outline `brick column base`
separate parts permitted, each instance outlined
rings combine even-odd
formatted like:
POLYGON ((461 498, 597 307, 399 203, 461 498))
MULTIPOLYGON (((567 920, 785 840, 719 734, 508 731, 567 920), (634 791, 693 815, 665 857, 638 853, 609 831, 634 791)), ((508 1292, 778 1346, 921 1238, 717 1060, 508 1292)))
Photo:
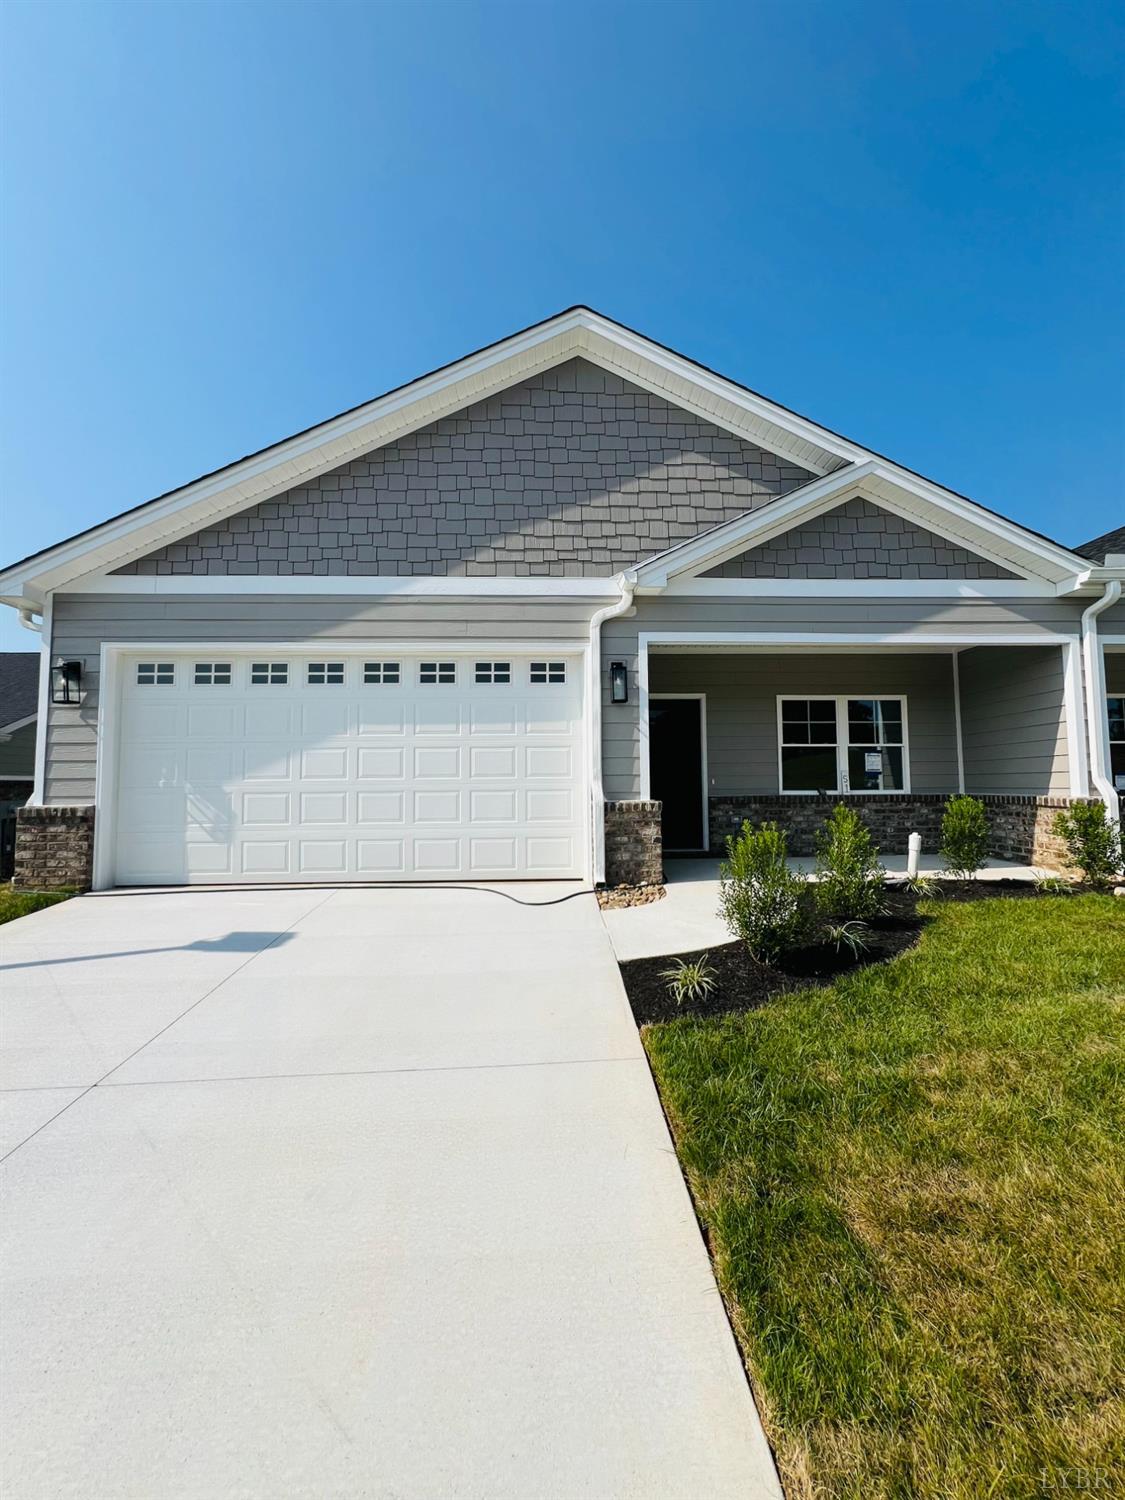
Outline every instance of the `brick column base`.
POLYGON ((13 883, 16 888, 30 890, 53 890, 71 887, 88 890, 92 879, 94 816, 94 807, 25 807, 18 809, 13 883))
POLYGON ((605 829, 606 885, 659 885, 663 883, 661 820, 662 803, 656 801, 625 801, 605 803, 605 829))

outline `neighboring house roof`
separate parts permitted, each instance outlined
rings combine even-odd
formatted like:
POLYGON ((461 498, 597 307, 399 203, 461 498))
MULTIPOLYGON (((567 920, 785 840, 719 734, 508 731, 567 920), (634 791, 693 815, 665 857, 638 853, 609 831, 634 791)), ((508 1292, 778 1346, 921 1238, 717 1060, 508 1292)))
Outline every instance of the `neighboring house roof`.
POLYGON ((1099 564, 1104 564, 1108 555, 1125 555, 1125 525, 1103 535, 1078 545, 1072 549, 1081 556, 1099 564))
POLYGON ((11 732, 35 718, 37 714, 40 656, 39 652, 0 652, 0 734, 11 732))
POLYGON ((913 498, 927 514, 918 517, 936 531, 948 527, 978 550, 988 543, 999 564, 1063 585, 1082 568, 1076 553, 967 499, 585 307, 579 305, 302 432, 123 513, 0 572, 0 600, 37 609, 51 591, 103 574, 250 508, 577 355, 802 468, 832 485, 844 471, 913 498))

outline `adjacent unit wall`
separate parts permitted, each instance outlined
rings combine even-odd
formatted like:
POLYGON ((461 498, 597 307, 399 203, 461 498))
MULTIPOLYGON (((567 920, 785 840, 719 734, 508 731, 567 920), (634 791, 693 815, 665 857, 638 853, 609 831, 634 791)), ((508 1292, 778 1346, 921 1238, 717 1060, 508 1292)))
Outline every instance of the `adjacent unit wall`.
POLYGON ((1036 648, 979 647, 962 652, 959 663, 966 790, 970 793, 996 793, 1039 796, 1066 795, 1070 785, 1062 648, 1056 646, 1036 648))
POLYGON ((36 723, 33 722, 15 731, 6 739, 0 738, 0 780, 8 780, 34 777, 36 723))

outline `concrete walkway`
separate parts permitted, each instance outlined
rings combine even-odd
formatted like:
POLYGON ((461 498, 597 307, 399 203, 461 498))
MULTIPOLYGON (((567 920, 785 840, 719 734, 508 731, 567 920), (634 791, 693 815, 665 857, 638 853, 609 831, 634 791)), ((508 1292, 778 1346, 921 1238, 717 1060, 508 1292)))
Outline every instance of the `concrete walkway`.
POLYGON ((288 890, 125 894, 84 897, 0 928, 0 993, 3 1003, 2 1426, 0 1464, 6 1500, 58 1497, 375 1497, 395 1500, 780 1497, 776 1479, 599 915, 588 893, 549 907, 518 904, 561 894, 555 887, 486 890, 288 890))
MULTIPOLYGON (((619 961, 693 952, 730 942, 733 938, 718 914, 719 887, 717 858, 670 858, 665 862, 666 897, 648 905, 604 911, 603 918, 619 961)), ((981 881, 1007 880, 1031 881, 1053 873, 1041 868, 991 859, 977 877, 981 881)), ((921 856, 920 872, 935 878, 949 878, 938 856, 921 856)), ((906 876, 906 855, 882 856, 882 864, 892 878, 906 876)), ((787 864, 795 871, 810 876, 816 867, 814 858, 790 858, 787 864)))

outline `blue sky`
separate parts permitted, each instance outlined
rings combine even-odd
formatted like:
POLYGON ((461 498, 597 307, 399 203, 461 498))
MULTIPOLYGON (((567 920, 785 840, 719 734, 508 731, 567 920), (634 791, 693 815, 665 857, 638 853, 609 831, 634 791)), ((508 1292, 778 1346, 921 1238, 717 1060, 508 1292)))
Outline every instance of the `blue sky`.
MULTIPOLYGON (((944 3, 555 4, 64 4, 8 0, 0 22, 2 551, 7 562, 578 301, 586 303, 882 452, 1064 541, 1079 541, 1125 520, 1123 109, 1125 14, 1119 5, 944 3)), ((34 644, 3 610, 0 642, 16 650, 34 644)))

